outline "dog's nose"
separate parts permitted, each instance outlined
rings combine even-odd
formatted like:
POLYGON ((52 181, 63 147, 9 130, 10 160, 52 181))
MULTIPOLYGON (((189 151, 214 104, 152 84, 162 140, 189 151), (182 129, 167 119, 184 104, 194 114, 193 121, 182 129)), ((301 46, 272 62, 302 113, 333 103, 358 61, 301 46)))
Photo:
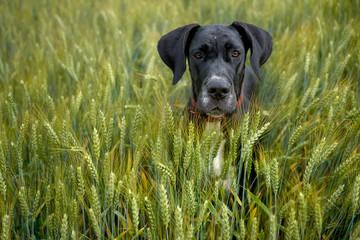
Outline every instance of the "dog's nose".
POLYGON ((210 81, 207 87, 207 93, 213 98, 217 100, 219 100, 223 99, 229 95, 230 93, 230 85, 229 83, 225 81, 220 79, 218 79, 210 81))

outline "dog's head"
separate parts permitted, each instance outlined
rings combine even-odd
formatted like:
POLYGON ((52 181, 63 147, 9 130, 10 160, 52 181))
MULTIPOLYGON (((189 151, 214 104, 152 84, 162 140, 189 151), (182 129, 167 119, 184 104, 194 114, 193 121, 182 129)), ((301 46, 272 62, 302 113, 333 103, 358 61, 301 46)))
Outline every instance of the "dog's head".
POLYGON ((266 31, 253 25, 240 22, 235 22, 230 25, 216 25, 200 26, 196 24, 187 25, 176 29, 163 36, 158 43, 158 51, 161 58, 174 73, 173 84, 176 84, 182 77, 186 69, 186 59, 187 57, 192 81, 192 95, 196 102, 198 112, 217 117, 225 115, 229 115, 235 111, 237 103, 241 94, 241 88, 244 76, 246 55, 249 48, 251 52, 250 61, 252 68, 260 80, 259 67, 265 63, 270 56, 272 49, 272 36, 266 31))

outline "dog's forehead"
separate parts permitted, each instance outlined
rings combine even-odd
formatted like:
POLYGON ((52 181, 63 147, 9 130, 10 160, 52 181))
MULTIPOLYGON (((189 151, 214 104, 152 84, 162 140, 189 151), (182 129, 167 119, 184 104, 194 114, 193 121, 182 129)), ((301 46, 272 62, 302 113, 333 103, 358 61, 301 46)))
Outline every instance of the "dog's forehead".
POLYGON ((215 25, 210 25, 202 26, 197 29, 191 42, 191 45, 195 45, 203 43, 210 43, 222 41, 232 41, 241 42, 240 36, 238 32, 235 28, 230 25, 225 25, 217 24, 215 25))

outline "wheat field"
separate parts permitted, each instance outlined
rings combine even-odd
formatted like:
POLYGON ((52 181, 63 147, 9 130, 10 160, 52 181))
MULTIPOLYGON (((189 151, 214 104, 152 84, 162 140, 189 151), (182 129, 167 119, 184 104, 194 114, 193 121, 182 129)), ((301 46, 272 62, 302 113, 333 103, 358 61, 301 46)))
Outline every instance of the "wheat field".
POLYGON ((0 0, 0 239, 273 239, 360 239, 360 40, 360 1, 312 0, 297 1, 285 0, 224 1, 108 0, 51 1, 47 0, 0 0), (269 31, 274 39, 273 54, 262 68, 262 77, 253 109, 225 134, 215 137, 216 133, 202 134, 182 114, 190 94, 190 78, 188 72, 176 86, 171 85, 172 73, 158 57, 156 46, 161 36, 175 28, 190 23, 208 24, 221 23, 229 24, 236 20, 251 23, 269 31), (230 144, 225 150, 225 167, 220 177, 216 178, 209 167, 224 137, 230 144), (230 173, 231 184, 224 183, 230 173), (255 180, 249 177, 252 171, 256 174, 255 180))

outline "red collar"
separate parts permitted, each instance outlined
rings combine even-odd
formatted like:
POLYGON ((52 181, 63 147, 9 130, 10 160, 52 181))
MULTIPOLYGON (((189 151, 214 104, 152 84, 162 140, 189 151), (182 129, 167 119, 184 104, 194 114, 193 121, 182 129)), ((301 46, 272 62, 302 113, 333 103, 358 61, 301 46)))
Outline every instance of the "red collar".
MULTIPOLYGON (((197 105, 195 100, 192 94, 191 96, 191 106, 188 107, 188 110, 189 114, 193 115, 197 117, 201 116, 200 115, 200 113, 196 111, 196 109, 197 105)), ((203 120, 209 122, 214 122, 219 121, 225 118, 225 116, 220 116, 222 117, 204 117, 203 120)), ((241 91, 241 95, 237 103, 236 108, 239 108, 243 100, 243 91, 241 91)))

